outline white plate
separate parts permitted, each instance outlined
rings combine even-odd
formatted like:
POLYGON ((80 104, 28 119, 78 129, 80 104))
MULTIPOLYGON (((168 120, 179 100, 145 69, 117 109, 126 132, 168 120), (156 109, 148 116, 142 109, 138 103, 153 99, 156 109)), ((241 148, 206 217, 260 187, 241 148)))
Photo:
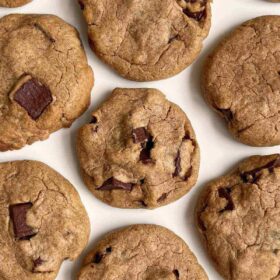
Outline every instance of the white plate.
POLYGON ((175 77, 163 81, 144 83, 139 83, 125 80, 117 75, 98 59, 88 47, 86 26, 78 5, 75 0, 35 0, 22 8, 8 9, 0 8, 1 16, 14 12, 21 13, 45 13, 56 14, 76 27, 80 31, 87 53, 90 64, 94 70, 96 82, 92 94, 92 101, 89 110, 69 129, 65 129, 51 135, 48 140, 36 143, 17 151, 0 153, 0 162, 25 159, 39 160, 49 165, 66 177, 75 186, 79 193, 90 217, 91 225, 91 235, 89 244, 85 251, 77 261, 73 263, 67 261, 62 265, 57 280, 74 280, 84 255, 102 235, 113 229, 123 226, 136 223, 153 223, 162 225, 172 230, 184 239, 195 254, 211 280, 218 280, 222 279, 215 270, 203 248, 194 225, 193 213, 195 204, 201 189, 206 182, 222 174, 244 157, 256 154, 266 154, 279 152, 279 147, 267 148, 254 148, 238 143, 231 137, 222 121, 204 102, 201 96, 200 85, 200 78, 201 66, 205 58, 221 38, 229 31, 244 21, 261 15, 280 14, 280 4, 272 3, 262 0, 214 0, 213 9, 212 28, 201 55, 193 65, 175 77), (114 87, 154 87, 159 89, 167 95, 168 99, 178 104, 186 112, 194 127, 201 149, 201 167, 198 183, 190 193, 175 203, 155 210, 123 210, 110 207, 97 200, 87 189, 83 183, 79 174, 79 168, 75 152, 75 138, 77 129, 90 119, 90 112, 106 98, 114 87))

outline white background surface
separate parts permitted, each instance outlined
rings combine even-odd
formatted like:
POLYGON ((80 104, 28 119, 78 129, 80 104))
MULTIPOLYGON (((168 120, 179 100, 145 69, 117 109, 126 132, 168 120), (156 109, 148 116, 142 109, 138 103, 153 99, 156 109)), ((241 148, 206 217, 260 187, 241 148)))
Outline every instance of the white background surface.
POLYGON ((279 147, 267 148, 253 148, 237 142, 231 137, 221 119, 210 109, 206 105, 201 97, 200 84, 200 78, 201 66, 205 58, 221 38, 229 31, 244 21, 257 16, 271 14, 280 14, 280 4, 272 3, 262 0, 214 0, 213 9, 212 28, 201 55, 193 65, 175 77, 165 80, 156 82, 142 83, 127 81, 117 75, 98 59, 90 50, 88 45, 86 27, 79 7, 75 0, 34 0, 31 4, 15 9, 8 9, 0 8, 1 17, 11 12, 26 13, 49 13, 58 15, 76 27, 80 32, 85 46, 89 61, 95 73, 95 84, 92 94, 92 100, 90 108, 80 119, 76 121, 70 129, 65 129, 51 135, 49 139, 43 142, 39 142, 18 151, 0 153, 0 161, 7 161, 25 159, 39 160, 49 165, 67 178, 77 189, 88 212, 91 223, 91 234, 89 245, 78 260, 73 263, 65 261, 58 276, 57 280, 74 280, 84 255, 103 234, 119 227, 135 223, 154 223, 162 225, 172 230, 184 239, 198 258, 211 280, 222 280, 213 267, 203 248, 194 225, 193 213, 195 204, 201 189, 206 182, 224 173, 238 161, 250 155, 275 153, 280 151, 279 147), (114 87, 154 87, 159 89, 167 95, 168 99, 178 104, 187 114, 191 121, 196 132, 201 149, 201 166, 199 179, 197 184, 189 194, 173 204, 154 210, 123 210, 110 207, 97 200, 87 189, 83 183, 79 174, 79 168, 75 152, 75 138, 77 129, 83 124, 90 120, 90 112, 104 100, 114 87))

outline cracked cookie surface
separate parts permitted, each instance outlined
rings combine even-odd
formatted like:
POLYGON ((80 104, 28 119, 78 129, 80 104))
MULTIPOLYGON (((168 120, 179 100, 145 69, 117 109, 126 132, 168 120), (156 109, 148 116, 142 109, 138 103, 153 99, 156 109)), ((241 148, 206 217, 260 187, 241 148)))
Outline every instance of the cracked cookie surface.
POLYGON ((0 0, 0 7, 7 7, 12 8, 22 6, 32 1, 33 0, 0 0))
POLYGON ((116 70, 119 74, 128 79, 140 81, 157 80, 167 78, 180 72, 193 62, 198 55, 202 47, 202 43, 204 39, 208 34, 211 22, 211 13, 210 6, 211 0, 138 0, 116 0, 112 1, 102 0, 79 0, 83 12, 88 25, 88 31, 90 44, 94 52, 106 63, 116 70))
POLYGON ((53 132, 64 127, 69 127, 75 119, 79 117, 88 107, 90 100, 90 94, 93 84, 93 76, 77 31, 71 26, 56 16, 48 15, 29 15, 11 14, 0 19, 0 44, 1 48, 0 69, 0 151, 18 149, 35 141, 46 139, 53 132))
POLYGON ((0 260, 0 280, 14 279, 31 280, 51 280, 55 278, 62 262, 66 259, 73 260, 77 258, 86 245, 88 240, 90 227, 87 214, 74 187, 63 177, 45 164, 34 161, 18 161, 14 162, 0 163, 0 223, 1 227, 0 236, 0 245, 1 249, 0 260))
POLYGON ((134 225, 111 233, 105 236, 86 257, 78 277, 79 280, 110 280, 114 279, 123 280, 127 279, 136 280, 154 280, 158 279, 165 280, 181 280, 185 279, 192 280, 204 280, 208 279, 202 267, 198 264, 197 260, 184 241, 172 232, 167 229, 160 226, 152 225, 134 225))
POLYGON ((92 121, 81 128, 78 134, 77 145, 77 150, 83 177, 85 183, 93 194, 102 201, 115 207, 128 208, 154 208, 165 205, 178 199, 187 193, 196 182, 199 168, 199 149, 193 129, 184 112, 176 105, 168 101, 160 91, 153 89, 120 89, 114 90, 109 99, 101 105, 99 109, 92 113, 92 121))
POLYGON ((205 66, 203 82, 204 94, 207 101, 226 121, 231 132, 238 140, 246 144, 254 146, 271 146, 280 144, 280 45, 280 16, 264 16, 246 22, 239 27, 220 44, 209 58, 205 66))
POLYGON ((219 271, 226 279, 233 280, 276 280, 280 279, 280 205, 280 154, 265 156, 255 156, 248 158, 240 163, 235 169, 228 174, 209 183, 203 192, 197 207, 197 223, 208 251, 216 266, 219 271))

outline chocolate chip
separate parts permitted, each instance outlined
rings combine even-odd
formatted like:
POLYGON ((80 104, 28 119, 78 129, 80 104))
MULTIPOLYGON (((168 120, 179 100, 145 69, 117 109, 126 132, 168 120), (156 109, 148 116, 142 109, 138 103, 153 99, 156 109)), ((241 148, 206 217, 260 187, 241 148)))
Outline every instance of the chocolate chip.
POLYGON ((83 10, 85 9, 85 5, 80 1, 78 1, 78 2, 82 11, 83 10))
POLYGON ((205 9, 201 11, 197 12, 193 12, 191 11, 187 8, 185 9, 183 9, 184 14, 185 14, 189 17, 195 19, 196 21, 200 21, 204 18, 206 17, 206 11, 205 9))
POLYGON ((44 261, 39 257, 38 259, 37 257, 37 259, 33 261, 34 265, 34 269, 35 268, 43 264, 44 261))
POLYGON ((151 136, 150 135, 147 142, 142 144, 142 148, 143 148, 140 153, 140 161, 144 164, 148 164, 153 162, 153 160, 151 158, 151 150, 153 149, 154 145, 154 143, 151 136))
POLYGON ((240 174, 241 179, 246 183, 256 183, 260 176, 260 174, 257 174, 264 169, 268 169, 270 173, 272 173, 274 169, 280 167, 280 156, 274 160, 263 166, 252 170, 250 171, 244 172, 240 174))
POLYGON ((134 144, 135 143, 142 143, 148 140, 149 136, 149 134, 145 128, 143 127, 138 127, 140 128, 133 129, 132 134, 134 144))
POLYGON ((184 181, 187 181, 192 174, 192 172, 193 168, 191 166, 186 173, 184 177, 184 181))
POLYGON ((55 43, 56 41, 50 34, 50 33, 45 30, 42 26, 37 23, 35 23, 34 26, 35 28, 39 30, 39 31, 43 33, 43 34, 51 43, 55 43))
POLYGON ((173 177, 178 177, 180 175, 181 169, 181 162, 180 151, 178 151, 176 157, 174 161, 175 166, 175 170, 173 174, 173 177))
POLYGON ((100 263, 103 257, 103 255, 98 252, 97 252, 94 257, 94 258, 92 262, 97 264, 100 263))
POLYGON ((186 141, 191 139, 189 134, 186 132, 184 137, 183 137, 182 141, 186 141))
POLYGON ((145 183, 145 179, 140 179, 140 185, 143 185, 145 183))
POLYGON ((32 228, 26 224, 26 219, 27 211, 32 207, 32 203, 24 203, 20 204, 10 205, 9 209, 10 213, 10 217, 13 223, 14 234, 17 239, 24 240, 28 240, 36 234, 32 228))
POLYGON ((28 114, 33 120, 37 120, 42 114, 52 101, 53 99, 50 90, 44 85, 40 83, 40 82, 33 78, 29 80, 20 87, 16 92, 14 98, 15 101, 26 110, 28 114))
POLYGON ((176 279, 179 279, 180 275, 178 270, 176 269, 174 270, 173 271, 174 276, 175 274, 176 279))
POLYGON ((97 190, 111 190, 120 189, 130 191, 133 189, 134 184, 130 183, 125 183, 118 180, 113 177, 112 177, 105 181, 102 186, 98 187, 97 190))
POLYGON ((218 191, 219 196, 220 198, 224 198, 228 201, 227 205, 219 212, 230 211, 231 211, 235 209, 235 208, 231 195, 230 195, 232 190, 229 186, 228 188, 220 188, 218 191))
POLYGON ((92 118, 90 122, 90 124, 96 124, 98 121, 96 117, 94 116, 92 116, 92 118))
POLYGON ((157 200, 158 204, 159 203, 163 201, 167 198, 168 194, 169 193, 165 193, 161 195, 157 200))
POLYGON ((108 247, 107 246, 106 251, 107 254, 112 252, 112 247, 108 247))

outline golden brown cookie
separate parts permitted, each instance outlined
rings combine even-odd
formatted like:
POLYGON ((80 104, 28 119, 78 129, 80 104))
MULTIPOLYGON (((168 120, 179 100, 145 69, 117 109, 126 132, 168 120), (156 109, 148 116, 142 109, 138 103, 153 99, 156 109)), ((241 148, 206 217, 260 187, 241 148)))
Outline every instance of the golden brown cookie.
POLYGON ((63 177, 45 164, 34 161, 18 161, 14 162, 0 163, 0 245, 1 249, 0 260, 0 280, 54 280, 62 263, 65 259, 73 260, 77 258, 87 244, 90 228, 88 216, 81 202, 78 194, 72 185, 63 177))
POLYGON ((162 93, 155 89, 119 89, 115 89, 108 100, 92 113, 92 121, 81 128, 78 134, 77 145, 77 150, 83 177, 86 185, 97 198, 110 205, 123 208, 156 208, 175 201, 187 193, 196 182, 199 168, 199 149, 193 129, 190 122, 183 111, 176 105, 168 101, 162 93))
POLYGON ((32 1, 33 0, 0 0, 0 7, 7 7, 12 8, 22 6, 32 1))
POLYGON ((11 14, 0 19, 0 124, 0 151, 18 149, 28 144, 48 138, 51 133, 64 127, 69 127, 75 119, 79 117, 88 107, 90 100, 90 94, 93 84, 93 75, 85 54, 78 32, 71 26, 58 17, 51 15, 29 15, 11 14))
POLYGON ((265 16, 250 20, 239 27, 224 40, 222 41, 210 56, 205 66, 203 82, 204 94, 207 101, 227 122, 230 132, 240 141, 246 144, 254 146, 271 146, 280 144, 280 32, 280 16, 265 16))
POLYGON ((170 77, 180 72, 192 63, 201 51, 203 41, 207 35, 211 24, 211 12, 210 8, 211 0, 144 0, 140 1, 136 0, 129 1, 125 0, 114 0, 110 1, 102 0, 79 0, 82 9, 88 26, 88 31, 90 44, 94 52, 106 63, 124 77, 128 79, 140 81, 158 80, 170 77))
POLYGON ((250 279, 269 280, 273 279, 278 280, 280 275, 280 244, 279 240, 280 232, 280 154, 265 156, 255 156, 248 158, 240 163, 229 173, 209 183, 205 189, 199 201, 197 208, 197 217, 198 227, 205 243, 206 247, 218 270, 227 280, 246 280, 250 279))
POLYGON ((134 225, 111 233, 105 236, 86 257, 78 277, 79 280, 106 280, 113 279, 124 280, 128 279, 135 280, 176 280, 180 279, 195 280, 207 280, 208 278, 202 267, 198 263, 196 258, 182 239, 167 229, 160 226, 152 225, 134 225))

